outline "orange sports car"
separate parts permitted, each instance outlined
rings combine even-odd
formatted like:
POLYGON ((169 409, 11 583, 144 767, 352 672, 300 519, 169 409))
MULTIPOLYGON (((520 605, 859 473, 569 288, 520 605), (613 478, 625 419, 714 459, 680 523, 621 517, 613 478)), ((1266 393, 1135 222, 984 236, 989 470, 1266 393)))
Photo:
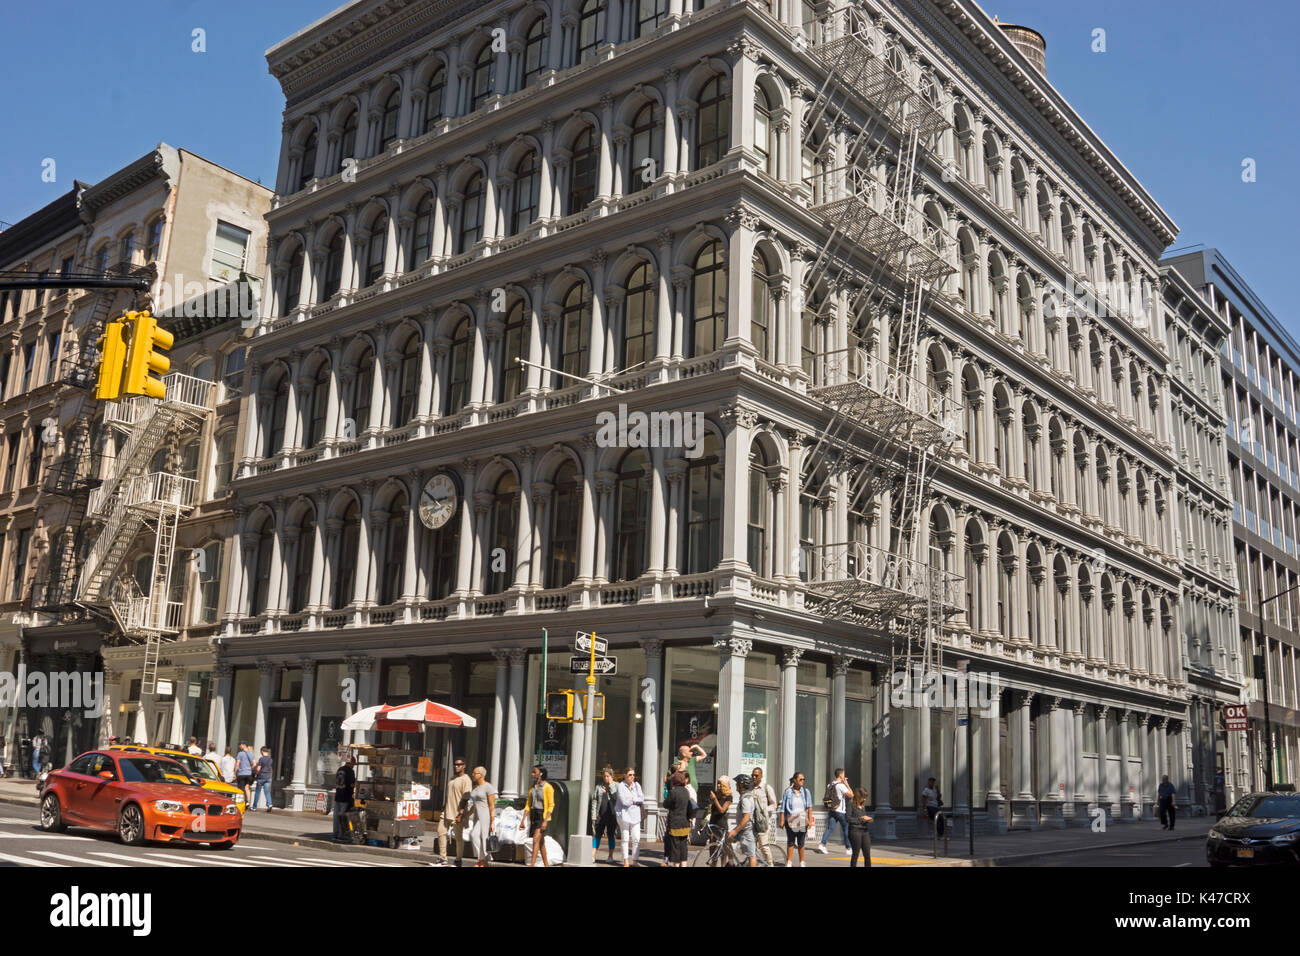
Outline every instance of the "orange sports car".
POLYGON ((116 832, 123 843, 137 846, 147 840, 167 842, 177 840, 204 844, 214 849, 230 850, 238 841, 243 818, 236 803, 216 792, 205 789, 178 762, 162 756, 118 751, 91 751, 76 758, 68 766, 47 776, 40 795, 40 823, 42 830, 59 831, 70 825, 116 832))

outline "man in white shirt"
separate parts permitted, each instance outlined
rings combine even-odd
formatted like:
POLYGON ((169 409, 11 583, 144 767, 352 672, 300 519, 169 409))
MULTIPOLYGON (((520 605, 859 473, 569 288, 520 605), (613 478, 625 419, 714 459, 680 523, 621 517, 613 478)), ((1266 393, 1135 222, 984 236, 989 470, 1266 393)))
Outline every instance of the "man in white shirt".
POLYGON ((236 759, 231 753, 230 748, 227 747, 224 754, 219 761, 220 770, 223 781, 231 784, 235 783, 236 775, 236 759))
POLYGON ((823 854, 828 852, 825 842, 829 839, 833 824, 839 825, 846 852, 850 851, 847 822, 847 800, 851 797, 852 791, 846 781, 844 768, 836 768, 832 782, 827 789, 827 799, 834 802, 834 806, 827 805, 828 819, 817 852, 823 854))
MULTIPOLYGON (((756 810, 764 814, 770 823, 779 806, 773 787, 765 782, 762 768, 754 768, 751 775, 757 805, 756 810)), ((755 833, 758 850, 762 855, 768 866, 774 866, 771 847, 771 835, 772 829, 770 825, 759 832, 755 827, 755 833)))
POLYGON ((214 769, 219 769, 220 758, 216 751, 213 741, 208 741, 207 751, 203 754, 203 758, 213 765, 214 769))
POLYGON ((203 751, 198 745, 196 737, 190 737, 187 752, 194 756, 200 757, 203 755, 203 751))

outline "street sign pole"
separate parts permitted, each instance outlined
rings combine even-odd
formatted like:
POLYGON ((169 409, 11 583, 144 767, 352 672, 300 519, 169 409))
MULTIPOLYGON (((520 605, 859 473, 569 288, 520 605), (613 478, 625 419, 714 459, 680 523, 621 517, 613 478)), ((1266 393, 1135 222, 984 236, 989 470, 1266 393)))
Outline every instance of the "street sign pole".
POLYGON ((584 729, 584 749, 581 765, 580 792, 576 796, 578 803, 578 833, 571 838, 565 863, 576 866, 594 866, 593 854, 588 844, 588 814, 584 805, 587 796, 595 786, 592 782, 592 761, 594 757, 594 735, 595 731, 594 710, 596 680, 595 673, 596 645, 596 635, 593 631, 589 640, 590 647, 586 697, 583 717, 584 729))

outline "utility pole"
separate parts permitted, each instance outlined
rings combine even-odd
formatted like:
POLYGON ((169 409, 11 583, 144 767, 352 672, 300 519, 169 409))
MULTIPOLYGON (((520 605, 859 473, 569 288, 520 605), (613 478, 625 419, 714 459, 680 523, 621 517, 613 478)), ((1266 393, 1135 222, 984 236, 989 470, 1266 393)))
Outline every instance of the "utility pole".
POLYGON ((597 634, 593 632, 589 635, 590 649, 585 704, 583 713, 584 735, 584 751, 581 765, 580 792, 575 796, 577 800, 578 833, 571 837, 565 861, 568 866, 594 866, 593 854, 589 845, 587 829, 588 813, 583 804, 594 785, 592 779, 594 748, 595 722, 594 718, 596 678, 595 673, 596 645, 597 634))

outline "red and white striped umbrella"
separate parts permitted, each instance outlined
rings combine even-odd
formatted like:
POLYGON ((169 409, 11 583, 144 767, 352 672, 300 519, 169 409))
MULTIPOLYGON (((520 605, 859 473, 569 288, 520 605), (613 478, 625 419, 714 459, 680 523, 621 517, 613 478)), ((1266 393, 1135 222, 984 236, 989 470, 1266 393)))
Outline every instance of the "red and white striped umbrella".
POLYGON ((447 705, 425 700, 399 705, 377 705, 360 710, 343 722, 342 729, 357 731, 392 731, 419 732, 429 726, 440 726, 474 728, 477 720, 470 715, 447 705))

